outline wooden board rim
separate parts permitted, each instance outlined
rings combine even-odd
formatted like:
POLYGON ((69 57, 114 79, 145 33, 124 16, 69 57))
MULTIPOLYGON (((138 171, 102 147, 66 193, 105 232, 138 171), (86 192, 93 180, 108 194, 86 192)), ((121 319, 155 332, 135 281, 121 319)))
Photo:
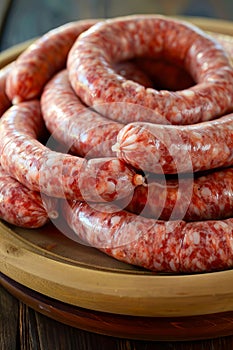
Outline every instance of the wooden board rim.
POLYGON ((90 310, 67 304, 58 300, 52 299, 19 284, 0 272, 0 283, 15 297, 32 308, 48 317, 72 327, 74 327, 96 333, 120 338, 155 341, 185 341, 206 339, 210 339, 232 335, 233 331, 232 326, 233 312, 226 312, 222 313, 187 317, 147 317, 119 315, 90 310))
POLYGON ((0 223, 0 231, 1 237, 0 252, 1 272, 22 284, 41 293, 77 306, 100 311, 109 311, 120 314, 143 316, 185 316, 224 312, 233 310, 233 270, 205 274, 187 275, 172 275, 162 276, 125 274, 108 271, 94 270, 66 263, 57 260, 47 252, 43 254, 42 250, 33 249, 26 241, 0 223), (67 275, 69 280, 67 285, 67 275))
MULTIPOLYGON (((27 287, 53 298, 74 305, 93 310, 125 315, 158 317, 189 316, 233 311, 233 270, 207 274, 187 275, 169 275, 165 276, 142 274, 126 274, 121 272, 94 270, 68 263, 63 263, 59 258, 50 253, 30 244, 2 223, 0 223, 0 260, 2 273, 27 287), (47 269, 40 269, 43 264, 47 269), (69 276, 69 284, 67 285, 67 276, 69 276)), ((0 66, 3 66, 11 61, 31 43, 34 39, 9 49, 0 55, 0 66)), ((218 29, 226 22, 214 20, 195 18, 192 22, 209 31, 218 29)), ((225 34, 233 34, 233 25, 230 21, 230 28, 227 22, 224 29, 219 32, 225 34)))

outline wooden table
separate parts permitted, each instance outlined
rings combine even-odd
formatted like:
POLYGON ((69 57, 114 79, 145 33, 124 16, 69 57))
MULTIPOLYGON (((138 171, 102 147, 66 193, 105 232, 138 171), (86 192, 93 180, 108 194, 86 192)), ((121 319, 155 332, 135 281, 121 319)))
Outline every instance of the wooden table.
MULTIPOLYGON (((164 342, 127 339, 112 337, 94 333, 69 326, 59 322, 49 317, 45 316, 48 312, 39 311, 29 305, 33 305, 22 297, 22 293, 17 293, 17 288, 13 288, 5 277, 1 274, 0 279, 0 350, 20 349, 63 350, 103 350, 107 349, 116 350, 205 350, 233 350, 233 336, 211 339, 175 342, 175 341, 164 342)), ((3 22, 0 40, 0 51, 18 43, 40 35, 52 28, 71 20, 79 18, 96 17, 105 16, 109 14, 107 5, 114 2, 99 1, 98 5, 96 1, 62 1, 40 2, 33 0, 29 2, 25 0, 20 0, 16 1, 6 1, 6 4, 12 4, 10 10, 6 11, 6 5, 3 12, 8 14, 7 20, 3 22)), ((187 1, 181 1, 179 5, 186 4, 187 6, 187 1)), ((145 3, 143 1, 144 12, 148 12, 145 7, 145 3)), ((221 2, 223 11, 224 7, 224 2, 221 2)), ((183 15, 186 13, 181 11, 179 14, 183 15)), ((119 13, 112 13, 113 16, 119 13)))
POLYGON ((110 350, 203 350, 232 350, 233 346, 233 336, 205 340, 193 341, 167 342, 143 341, 127 339, 122 339, 93 333, 68 326, 49 318, 29 307, 18 299, 14 297, 4 288, 0 285, 0 349, 3 350, 54 350, 110 350))

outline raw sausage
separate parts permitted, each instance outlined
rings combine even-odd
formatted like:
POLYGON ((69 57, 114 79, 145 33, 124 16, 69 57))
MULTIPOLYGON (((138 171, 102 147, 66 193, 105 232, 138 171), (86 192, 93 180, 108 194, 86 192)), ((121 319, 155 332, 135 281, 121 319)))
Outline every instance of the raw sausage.
POLYGON ((117 142, 112 148, 116 151, 118 157, 131 165, 144 171, 169 174, 194 172, 208 170, 220 167, 225 167, 233 165, 233 113, 214 120, 197 124, 184 126, 166 125, 159 125, 148 123, 132 123, 123 127, 119 133, 117 138, 117 142))
POLYGON ((6 80, 12 67, 13 63, 11 63, 1 69, 0 70, 0 116, 11 106, 11 102, 7 96, 6 93, 6 80))
POLYGON ((36 100, 32 100, 13 106, 5 112, 2 118, 0 126, 0 136, 1 140, 0 149, 0 162, 5 170, 20 182, 32 190, 38 191, 53 197, 58 197, 74 199, 82 199, 100 201, 111 201, 130 194, 136 185, 142 184, 143 178, 123 162, 115 158, 96 158, 88 160, 70 155, 57 152, 51 150, 37 140, 43 136, 45 127, 43 121, 40 108, 40 102, 36 100))
POLYGON ((63 144, 67 145, 67 150, 69 150, 73 153, 81 156, 92 157, 97 157, 102 156, 106 157, 113 156, 114 152, 110 149, 117 140, 117 134, 123 126, 123 124, 112 121, 100 115, 83 104, 74 92, 68 79, 68 74, 66 70, 63 70, 55 75, 46 85, 41 97, 41 105, 43 117, 47 128, 50 131, 54 138, 63 144))
POLYGON ((1 198, 0 205, 0 218, 6 221, 11 224, 21 227, 28 228, 38 228, 44 226, 48 222, 50 218, 54 220, 58 217, 57 203, 56 199, 43 196, 43 200, 39 193, 28 189, 4 171, 0 164, 0 194, 1 198))
POLYGON ((79 97, 89 106, 112 119, 125 123, 137 121, 144 121, 165 124, 191 124, 212 119, 233 111, 233 70, 227 55, 223 49, 214 39, 195 27, 180 21, 154 15, 136 16, 111 19, 93 26, 79 37, 72 47, 68 55, 68 67, 71 84, 79 97), (121 60, 133 59, 138 57, 161 58, 184 68, 192 77, 196 84, 190 88, 178 92, 158 91, 127 80, 113 71, 112 65, 121 60), (128 111, 128 104, 135 107, 128 111))
POLYGON ((211 37, 212 35, 222 46, 225 50, 229 56, 232 66, 233 64, 233 41, 232 36, 215 33, 211 33, 211 37))
MULTIPOLYGON (((154 87, 158 90, 164 89, 168 90, 173 91, 181 90, 189 88, 196 84, 192 78, 184 68, 175 65, 170 62, 167 62, 163 59, 158 60, 149 58, 136 58, 133 62, 140 67, 141 70, 146 73, 147 77, 148 75, 154 83, 154 87)), ((233 41, 231 36, 214 33, 209 34, 214 38, 220 43, 227 53, 233 66, 233 41)))
POLYGON ((44 85, 55 72, 65 67, 67 55, 71 47, 79 34, 98 21, 93 19, 94 20, 82 20, 80 21, 67 23, 48 32, 33 43, 20 55, 16 61, 15 67, 12 70, 7 80, 6 91, 9 98, 14 104, 27 100, 35 98, 39 96, 44 85))
POLYGON ((205 174, 199 175, 194 178, 190 176, 181 177, 177 179, 172 179, 148 178, 148 186, 139 186, 135 189, 133 197, 126 209, 131 212, 156 219, 167 220, 182 219, 186 221, 192 221, 218 219, 228 218, 233 216, 233 168, 218 170, 205 174))
POLYGON ((127 263, 143 267, 152 271, 167 272, 184 272, 188 273, 213 271, 227 269, 233 267, 233 248, 232 244, 233 236, 233 219, 218 221, 214 220, 210 221, 191 222, 187 223, 181 220, 175 221, 164 221, 145 218, 125 211, 121 211, 112 205, 107 206, 103 204, 91 206, 83 202, 63 202, 63 209, 65 217, 69 225, 83 242, 101 250, 107 254, 117 259, 127 263), (113 212, 108 212, 110 206, 113 212))
MULTIPOLYGON (((113 152, 111 148, 116 141, 116 137, 118 133, 123 126, 123 124, 115 122, 104 117, 93 111, 85 105, 82 102, 74 92, 69 81, 67 70, 59 71, 46 85, 41 96, 41 107, 46 126, 56 140, 67 146, 67 150, 69 149, 72 153, 88 157, 113 156, 113 152)), ((131 62, 121 62, 115 66, 115 70, 127 77, 146 85, 153 84, 149 79, 136 65, 131 62)))

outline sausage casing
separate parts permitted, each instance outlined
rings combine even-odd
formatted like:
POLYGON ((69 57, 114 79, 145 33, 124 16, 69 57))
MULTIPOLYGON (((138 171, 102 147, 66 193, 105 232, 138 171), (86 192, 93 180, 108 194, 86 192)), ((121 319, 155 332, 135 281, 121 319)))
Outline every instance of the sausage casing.
POLYGON ((233 216, 233 168, 217 170, 206 174, 199 174, 193 177, 192 175, 183 177, 181 176, 176 179, 167 179, 148 176, 148 186, 138 186, 134 192, 133 198, 127 202, 125 201, 127 210, 136 214, 162 220, 167 220, 182 219, 186 221, 194 221, 229 218, 233 216))
POLYGON ((53 198, 45 197, 46 196, 41 197, 40 193, 30 190, 9 175, 0 165, 0 194, 1 198, 0 205, 0 218, 6 221, 11 224, 21 227, 28 228, 38 228, 44 226, 48 222, 50 218, 54 220, 58 217, 57 199, 53 198))
POLYGON ((119 158, 137 168, 154 173, 163 173, 167 174, 182 173, 187 173, 208 170, 220 167, 227 167, 233 165, 233 114, 230 114, 211 121, 190 125, 183 126, 167 125, 161 125, 149 123, 132 123, 123 127, 119 133, 117 139, 117 144, 113 146, 119 158))
POLYGON ((165 124, 191 124, 212 119, 233 111, 233 69, 225 50, 212 38, 197 28, 186 23, 156 15, 135 15, 111 19, 93 26, 79 37, 71 48, 68 57, 68 70, 71 83, 78 96, 88 105, 112 119, 125 123, 140 121, 165 124), (112 65, 119 61, 131 59, 139 57, 146 57, 167 60, 184 68, 191 76, 196 84, 188 89, 172 92, 165 90, 158 91, 125 79, 113 71, 112 65))
POLYGON ((53 197, 57 197, 73 199, 82 199, 100 201, 112 201, 121 197, 130 194, 136 185, 142 184, 142 176, 136 173, 132 168, 116 158, 95 158, 88 160, 68 154, 53 151, 44 145, 38 140, 44 133, 45 127, 40 108, 40 102, 37 100, 32 100, 15 105, 8 109, 2 117, 0 127, 0 136, 1 138, 0 151, 1 164, 5 170, 20 182, 32 190, 38 191, 53 197))
POLYGON ((213 271, 231 268, 233 265, 233 249, 232 245, 233 233, 233 219, 221 220, 213 220, 187 223, 181 220, 175 221, 167 221, 155 220, 138 216, 128 212, 120 210, 116 207, 111 206, 111 212, 109 206, 98 204, 100 205, 90 206, 86 203, 80 202, 73 203, 63 202, 64 214, 69 225, 83 242, 101 250, 107 254, 117 259, 127 263, 143 267, 152 271, 167 272, 188 272, 186 273, 213 271))
POLYGON ((18 58, 14 67, 9 75, 6 85, 6 92, 9 98, 13 103, 17 103, 39 97, 44 85, 55 72, 65 67, 67 55, 71 47, 79 34, 94 24, 98 20, 84 20, 80 21, 67 23, 48 32, 38 39, 25 50, 18 58))

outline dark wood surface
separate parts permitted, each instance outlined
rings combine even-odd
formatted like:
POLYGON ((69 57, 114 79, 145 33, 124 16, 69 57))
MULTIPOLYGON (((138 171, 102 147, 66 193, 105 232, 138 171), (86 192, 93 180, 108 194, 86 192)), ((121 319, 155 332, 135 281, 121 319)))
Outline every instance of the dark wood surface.
POLYGON ((167 15, 178 15, 207 17, 233 21, 233 0, 163 0, 159 1, 153 0, 63 0, 0 0, 0 3, 6 2, 8 6, 8 11, 4 9, 5 19, 2 26, 0 25, 0 51, 1 51, 11 46, 43 34, 50 29, 70 21, 82 18, 93 18, 110 17, 135 13, 159 13, 167 15))
POLYGON ((15 298, 7 289, 0 286, 0 337, 1 341, 0 346, 0 350, 51 350, 74 350, 148 350, 232 350, 233 346, 233 337, 231 336, 204 340, 167 342, 149 341, 128 339, 112 337, 86 331, 66 325, 44 315, 44 313, 35 311, 35 309, 28 306, 18 298, 15 298))
MULTIPOLYGON (((175 350, 233 350, 233 336, 202 340, 174 342, 170 341, 159 342, 155 341, 143 341, 111 337, 82 330, 61 323, 32 308, 8 291, 6 287, 0 286, 0 350, 40 350, 77 350, 175 350)), ((4 10, 5 19, 0 25, 0 51, 31 38, 41 35, 50 29, 66 22, 80 18, 113 16, 131 13, 159 12, 170 15, 193 15, 213 17, 229 20, 233 20, 233 2, 229 0, 223 1, 205 1, 201 0, 191 1, 148 1, 132 1, 84 0, 40 0, 10 0, 6 1, 9 6, 7 11, 4 10)))

